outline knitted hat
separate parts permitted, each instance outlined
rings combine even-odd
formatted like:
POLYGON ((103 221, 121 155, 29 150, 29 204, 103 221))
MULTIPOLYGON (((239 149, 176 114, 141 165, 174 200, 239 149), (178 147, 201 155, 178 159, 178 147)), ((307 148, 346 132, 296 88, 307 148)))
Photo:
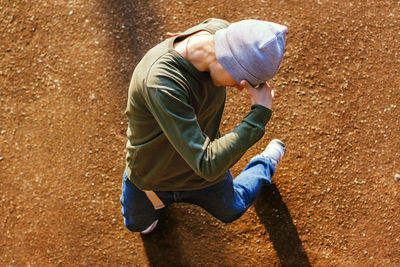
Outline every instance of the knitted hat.
POLYGON ((281 62, 283 58, 285 43, 285 37, 287 29, 285 26, 266 21, 254 20, 243 20, 229 25, 228 27, 217 31, 214 37, 214 44, 216 57, 219 62, 230 75, 239 83, 244 79, 254 86, 270 79, 274 77, 278 71, 281 62))

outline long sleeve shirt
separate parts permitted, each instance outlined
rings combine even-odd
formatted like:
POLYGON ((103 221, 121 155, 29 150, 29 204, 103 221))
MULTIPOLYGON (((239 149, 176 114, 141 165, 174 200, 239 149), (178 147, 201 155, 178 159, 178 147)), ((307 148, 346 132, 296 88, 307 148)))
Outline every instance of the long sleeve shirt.
POLYGON ((208 72, 201 72, 173 48, 174 42, 179 39, 202 30, 206 30, 213 34, 219 29, 227 27, 229 23, 223 20, 215 19, 209 19, 174 38, 167 39, 149 51, 135 68, 129 89, 126 113, 129 123, 127 132, 128 140, 127 145, 126 168, 129 178, 139 189, 146 190, 173 191, 178 190, 195 190, 210 186, 224 179, 227 170, 237 162, 249 148, 265 134, 265 126, 271 115, 271 111, 262 105, 253 105, 247 115, 235 129, 223 136, 220 136, 219 129, 225 103, 226 93, 226 87, 215 87, 208 72))

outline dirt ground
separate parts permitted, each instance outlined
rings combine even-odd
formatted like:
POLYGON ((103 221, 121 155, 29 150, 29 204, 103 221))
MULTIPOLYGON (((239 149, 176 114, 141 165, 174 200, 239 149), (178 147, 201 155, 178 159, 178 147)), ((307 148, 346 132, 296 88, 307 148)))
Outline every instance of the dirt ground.
MULTIPOLYGON (((272 266, 400 266, 400 181, 395 180, 400 171, 400 1, 302 0, 272 1, 216 0, 203 1, 141 0, 48 1, 0 0, 0 191, 0 266, 272 266), (126 119, 124 113, 128 86, 133 69, 147 50, 166 37, 165 32, 179 32, 210 17, 224 18, 232 22, 249 18, 269 20, 288 26, 286 54, 278 76, 270 83, 276 91, 273 116, 267 127, 266 135, 231 170, 236 176, 252 156, 261 151, 272 138, 281 138, 288 146, 287 152, 274 177, 274 184, 262 191, 256 202, 242 218, 231 224, 221 223, 199 208, 191 205, 174 205, 168 208, 155 231, 147 237, 132 233, 124 228, 119 201, 121 179, 124 168, 126 119)), ((245 92, 229 89, 221 132, 227 133, 248 113, 249 100, 245 92)))

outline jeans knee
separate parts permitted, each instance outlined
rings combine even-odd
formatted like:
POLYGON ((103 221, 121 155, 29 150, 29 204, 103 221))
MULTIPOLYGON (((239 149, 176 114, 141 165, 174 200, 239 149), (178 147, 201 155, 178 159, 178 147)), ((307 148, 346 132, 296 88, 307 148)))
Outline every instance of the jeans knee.
POLYGON ((136 223, 135 222, 134 220, 124 217, 124 223, 126 228, 132 232, 139 232, 145 229, 145 228, 140 225, 136 223))
POLYGON ((137 219, 136 221, 133 217, 126 213, 124 206, 122 206, 121 213, 122 217, 123 216, 125 227, 129 230, 133 232, 139 232, 140 230, 139 228, 138 230, 137 219))

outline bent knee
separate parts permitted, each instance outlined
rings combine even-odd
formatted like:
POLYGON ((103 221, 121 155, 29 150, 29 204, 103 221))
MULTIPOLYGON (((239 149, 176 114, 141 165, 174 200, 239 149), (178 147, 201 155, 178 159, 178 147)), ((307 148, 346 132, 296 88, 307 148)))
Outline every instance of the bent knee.
POLYGON ((126 213, 124 207, 122 207, 121 212, 122 215, 124 220, 125 227, 132 232, 139 232, 142 230, 140 221, 136 219, 135 220, 135 216, 130 215, 126 213))
POLYGON ((125 223, 125 226, 129 231, 134 232, 140 232, 143 230, 141 230, 134 224, 125 223))
POLYGON ((140 232, 147 228, 145 224, 134 220, 135 219, 129 218, 124 217, 124 223, 126 228, 132 232, 140 232))

